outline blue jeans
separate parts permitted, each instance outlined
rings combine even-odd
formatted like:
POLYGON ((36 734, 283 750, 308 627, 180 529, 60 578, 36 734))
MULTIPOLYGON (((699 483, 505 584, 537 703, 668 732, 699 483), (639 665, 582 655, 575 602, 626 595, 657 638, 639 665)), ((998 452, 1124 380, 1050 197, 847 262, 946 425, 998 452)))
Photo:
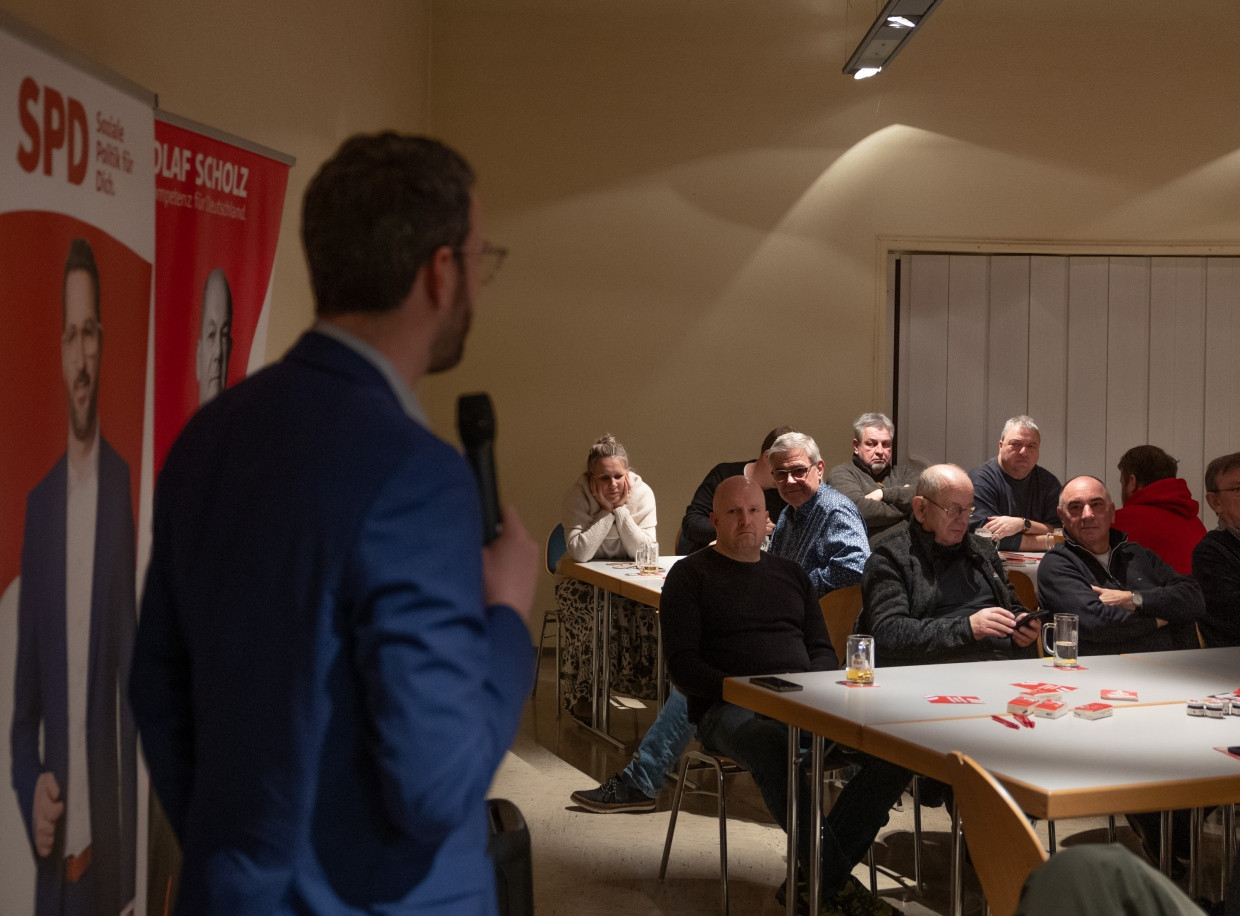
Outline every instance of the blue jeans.
POLYGON ((657 717, 645 734, 632 760, 621 774, 624 780, 648 796, 657 796, 665 783, 668 773, 674 769, 679 759, 694 736, 695 728, 688 720, 686 696, 671 685, 667 698, 657 717))
MULTIPOLYGON (((828 744, 827 756, 855 764, 861 769, 848 782, 825 819, 822 835, 821 854, 822 891, 825 900, 842 889, 856 864, 862 859, 888 819, 889 811, 907 787, 913 773, 903 768, 839 744, 828 744)), ((768 810, 786 832, 788 740, 786 724, 722 701, 709 708, 698 723, 698 737, 707 749, 729 756, 751 772, 768 810)), ((798 792, 798 856, 803 869, 808 863, 810 807, 807 780, 802 780, 798 792)))

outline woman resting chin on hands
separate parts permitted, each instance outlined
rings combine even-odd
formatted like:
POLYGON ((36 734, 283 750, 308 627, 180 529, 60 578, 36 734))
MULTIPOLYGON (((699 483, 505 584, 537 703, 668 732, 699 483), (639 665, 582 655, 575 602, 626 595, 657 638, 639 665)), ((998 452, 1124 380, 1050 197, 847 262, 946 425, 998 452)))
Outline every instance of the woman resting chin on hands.
MULTIPOLYGON (((589 448, 586 470, 565 493, 561 513, 569 559, 579 562, 601 559, 633 559, 638 546, 656 539, 656 517, 654 493, 629 466, 627 452, 611 435, 604 435, 589 448)), ((565 708, 582 721, 590 719, 593 609, 593 587, 576 579, 560 578, 556 587, 561 633, 561 683, 565 708)), ((610 675, 613 691, 645 699, 654 699, 656 682, 657 624, 653 609, 614 594, 611 599, 612 617, 610 675)))

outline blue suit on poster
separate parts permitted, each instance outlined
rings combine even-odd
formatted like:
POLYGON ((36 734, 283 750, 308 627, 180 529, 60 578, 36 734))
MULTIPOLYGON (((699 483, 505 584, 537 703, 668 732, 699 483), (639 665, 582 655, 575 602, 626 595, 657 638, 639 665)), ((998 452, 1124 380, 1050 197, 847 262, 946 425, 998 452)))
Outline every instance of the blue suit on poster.
POLYGON ((277 364, 224 391, 195 415, 172 448, 157 485, 152 556, 145 590, 130 690, 154 787, 184 848, 178 914, 378 913, 493 914, 496 908, 493 867, 488 855, 485 792, 514 735, 532 680, 532 646, 525 624, 512 609, 482 602, 481 515, 475 483, 462 456, 406 413, 393 389, 374 363, 339 340, 312 330, 277 364))
MULTIPOLYGON (((100 436, 87 684, 87 759, 91 825, 90 886, 94 894, 88 913, 115 914, 134 897, 136 826, 136 732, 128 703, 120 702, 135 635, 135 539, 129 469, 124 459, 100 436)), ((11 741, 13 785, 33 848, 32 806, 39 774, 51 770, 67 802, 69 752, 66 641, 66 589, 67 459, 64 455, 28 495, 22 547, 17 649, 11 741)), ((36 913, 40 916, 80 911, 64 907, 64 827, 67 808, 58 824, 51 854, 36 858, 36 913)))

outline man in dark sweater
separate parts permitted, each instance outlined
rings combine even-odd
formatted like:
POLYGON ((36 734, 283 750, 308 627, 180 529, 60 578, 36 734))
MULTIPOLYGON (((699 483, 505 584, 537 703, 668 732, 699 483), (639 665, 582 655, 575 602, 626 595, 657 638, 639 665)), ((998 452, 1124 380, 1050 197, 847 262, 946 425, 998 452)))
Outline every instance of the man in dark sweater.
POLYGON ((1240 451, 1214 459, 1207 468, 1205 476, 1206 501, 1219 518, 1218 526, 1207 534, 1197 545, 1192 554, 1192 572, 1204 595, 1205 612, 1199 623, 1203 639, 1207 647, 1240 646, 1240 451))
POLYGON ((1040 453, 1040 431, 1031 417, 1021 415, 1009 419, 1004 425, 997 455, 968 473, 974 486, 974 510, 971 527, 989 532, 1004 550, 1046 550, 1048 536, 1058 524, 1056 510, 1061 484, 1053 473, 1038 465, 1040 453))
MULTIPOLYGON (((685 558, 670 569, 662 594, 661 618, 671 677, 688 697, 688 713, 704 746, 735 759, 751 772, 774 819, 786 829, 787 783, 787 726, 722 700, 723 681, 726 677, 836 669, 837 663, 814 590, 805 572, 795 563, 760 551, 765 532, 766 510, 761 488, 741 476, 725 480, 716 490, 711 520, 716 530, 716 545, 685 558)), ((905 769, 837 745, 829 751, 861 766, 828 814, 822 837, 822 891, 829 905, 845 912, 892 913, 892 908, 851 878, 851 871, 863 857, 912 776, 905 769)), ((801 799, 799 849, 808 850, 808 791, 801 799)))

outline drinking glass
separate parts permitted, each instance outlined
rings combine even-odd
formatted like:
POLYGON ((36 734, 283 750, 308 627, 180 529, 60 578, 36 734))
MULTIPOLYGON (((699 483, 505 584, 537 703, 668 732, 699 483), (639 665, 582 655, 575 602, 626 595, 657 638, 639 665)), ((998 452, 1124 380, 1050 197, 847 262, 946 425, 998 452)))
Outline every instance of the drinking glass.
POLYGON ((1053 656, 1054 666, 1058 668, 1077 668, 1079 618, 1076 614, 1056 613, 1052 623, 1044 624, 1042 632, 1043 649, 1053 656), (1048 632, 1053 633, 1053 647, 1047 640, 1048 632))
POLYGON ((849 683, 864 684, 871 684, 874 679, 875 643, 873 636, 862 634, 855 634, 847 636, 846 657, 846 679, 849 683))
POLYGON ((638 546, 635 557, 635 564, 640 574, 645 575, 656 575, 658 571, 658 562, 659 558, 657 541, 648 541, 638 546))

